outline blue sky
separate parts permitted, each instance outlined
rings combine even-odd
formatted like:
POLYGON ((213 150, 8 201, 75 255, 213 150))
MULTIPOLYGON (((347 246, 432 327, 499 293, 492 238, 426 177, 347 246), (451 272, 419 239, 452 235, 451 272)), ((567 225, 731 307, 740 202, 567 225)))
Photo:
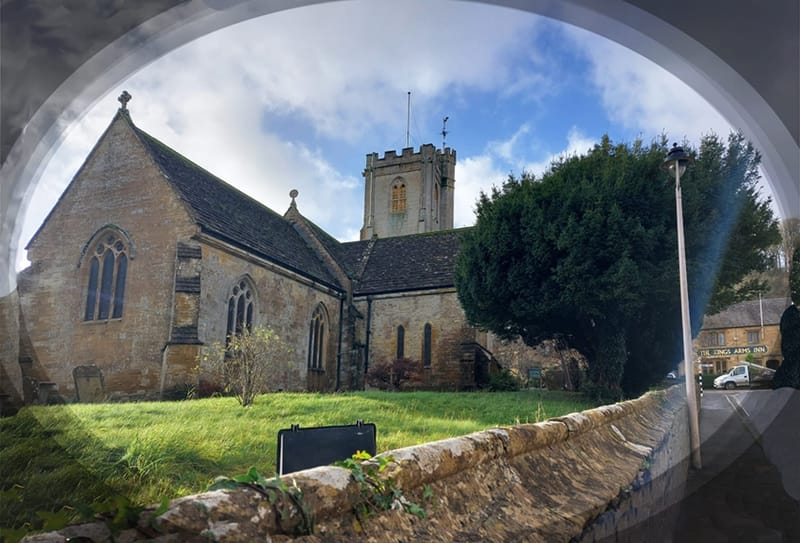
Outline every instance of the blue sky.
MULTIPOLYGON (((134 97, 128 105, 134 124, 281 214, 289 207, 289 190, 299 189, 298 210, 342 241, 356 239, 362 222, 363 186, 361 175, 367 153, 405 148, 408 125, 411 146, 442 142, 442 117, 448 116, 446 144, 457 150, 455 226, 472 225, 474 203, 480 191, 500 182, 511 172, 541 173, 555 156, 586 152, 605 132, 615 141, 649 140, 665 132, 671 140, 694 142, 710 130, 725 135, 733 128, 709 104, 669 73, 639 55, 604 38, 556 21, 516 10, 449 0, 412 0, 403 2, 350 0, 290 10, 250 20, 197 39, 151 63, 100 99, 67 133, 50 158, 31 197, 20 238, 25 246, 117 111, 117 97, 124 88, 134 97), (407 125, 407 93, 411 91, 411 122, 407 125)), ((16 269, 27 264, 21 249, 16 269)))

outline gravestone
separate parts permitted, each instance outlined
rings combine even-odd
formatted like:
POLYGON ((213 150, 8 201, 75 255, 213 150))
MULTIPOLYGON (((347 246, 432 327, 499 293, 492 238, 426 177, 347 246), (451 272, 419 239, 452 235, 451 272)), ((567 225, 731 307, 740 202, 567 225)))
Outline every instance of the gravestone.
POLYGON ((300 428, 299 425, 293 425, 288 429, 278 431, 277 461, 276 466, 279 475, 330 464, 347 459, 360 450, 372 455, 376 454, 376 426, 372 423, 365 424, 360 420, 352 425, 300 428))
POLYGON ((74 368, 73 373, 78 402, 85 403, 95 403, 103 401, 105 397, 102 371, 97 366, 78 366, 74 368))

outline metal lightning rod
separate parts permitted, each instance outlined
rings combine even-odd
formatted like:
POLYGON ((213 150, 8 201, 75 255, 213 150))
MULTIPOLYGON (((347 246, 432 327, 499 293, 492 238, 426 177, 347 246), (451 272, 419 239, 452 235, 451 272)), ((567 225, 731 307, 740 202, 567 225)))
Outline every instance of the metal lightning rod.
POLYGON ((410 147, 410 109, 411 97, 411 93, 412 92, 408 91, 407 96, 408 96, 407 101, 407 121, 406 142, 406 148, 410 147))

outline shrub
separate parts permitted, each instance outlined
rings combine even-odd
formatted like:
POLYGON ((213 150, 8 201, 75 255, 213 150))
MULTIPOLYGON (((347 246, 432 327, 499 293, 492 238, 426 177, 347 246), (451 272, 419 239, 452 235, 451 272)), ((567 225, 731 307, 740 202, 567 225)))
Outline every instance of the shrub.
POLYGON ((489 385, 488 387, 489 391, 497 392, 506 391, 518 391, 521 387, 521 381, 512 373, 506 369, 502 369, 491 374, 489 378, 489 385))
POLYGON ((419 387, 422 383, 423 367, 421 362, 408 358, 402 358, 386 361, 380 361, 370 366, 367 372, 366 381, 369 386, 383 390, 406 390, 419 387))
POLYGON ((300 388, 300 372, 292 364, 290 357, 290 350, 285 343, 271 328, 259 326, 251 330, 245 329, 240 333, 229 337, 228 345, 224 346, 217 342, 203 351, 200 364, 221 380, 226 392, 232 393, 243 407, 250 406, 257 394, 271 391, 292 390, 300 388))

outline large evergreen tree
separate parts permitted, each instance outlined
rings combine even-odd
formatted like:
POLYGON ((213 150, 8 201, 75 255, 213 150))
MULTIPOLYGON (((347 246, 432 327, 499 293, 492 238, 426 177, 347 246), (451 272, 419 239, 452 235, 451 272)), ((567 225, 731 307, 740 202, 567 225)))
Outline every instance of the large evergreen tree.
MULTIPOLYGON (((668 149, 665 139, 647 146, 640 143, 615 145, 606 137, 586 155, 564 158, 554 163, 539 181, 524 173, 519 179, 511 176, 504 185, 479 198, 476 225, 464 237, 455 277, 459 298, 470 322, 506 338, 521 337, 528 345, 561 334, 589 360, 589 379, 597 390, 613 397, 636 394, 662 376, 682 358, 674 183, 660 168, 668 149)), ((759 201, 757 189, 759 154, 739 135, 733 135, 725 142, 712 135, 703 138, 698 150, 690 150, 696 161, 682 178, 693 329, 699 329, 703 312, 711 304, 721 308, 756 292, 760 285, 741 282, 749 272, 763 269, 768 263, 767 248, 780 238, 767 201, 759 201)))

